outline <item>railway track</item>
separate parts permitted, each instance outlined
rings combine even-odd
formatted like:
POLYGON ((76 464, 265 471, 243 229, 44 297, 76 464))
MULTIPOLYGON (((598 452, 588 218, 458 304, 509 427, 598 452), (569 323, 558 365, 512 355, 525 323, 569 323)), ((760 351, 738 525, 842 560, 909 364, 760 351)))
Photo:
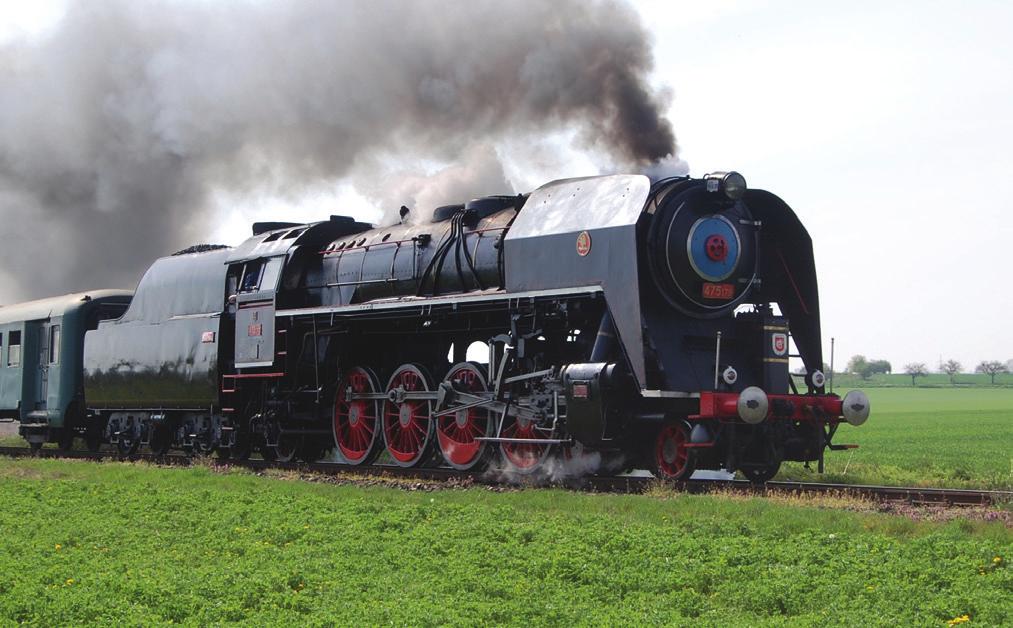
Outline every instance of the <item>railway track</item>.
MULTIPOLYGON (((640 493, 657 484, 659 480, 645 476, 587 476, 561 479, 521 476, 511 476, 493 471, 464 473, 447 468, 406 468, 390 465, 374 465, 355 467, 325 462, 281 462, 252 459, 245 461, 209 458, 211 465, 241 467, 257 471, 274 469, 335 476, 348 476, 429 481, 446 481, 461 479, 484 485, 554 486, 591 492, 640 493)), ((918 505, 936 505, 960 507, 989 506, 1013 502, 1013 491, 993 491, 979 490, 777 481, 755 486, 744 480, 691 480, 670 485, 693 495, 719 490, 732 490, 750 494, 836 494, 861 497, 883 502, 901 502, 918 505)), ((51 448, 33 451, 26 447, 0 447, 0 456, 54 458, 92 460, 124 460, 117 452, 62 451, 51 448)), ((194 459, 184 455, 155 456, 138 452, 125 460, 150 462, 168 465, 191 465, 194 459)))

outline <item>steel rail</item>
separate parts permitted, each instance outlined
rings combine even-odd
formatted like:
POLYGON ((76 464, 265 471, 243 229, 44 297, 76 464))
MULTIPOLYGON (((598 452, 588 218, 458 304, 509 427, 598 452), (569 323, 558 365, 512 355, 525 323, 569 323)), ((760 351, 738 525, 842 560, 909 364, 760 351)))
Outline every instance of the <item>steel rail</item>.
MULTIPOLYGON (((753 495, 784 494, 810 495, 817 494, 856 496, 882 502, 903 502, 916 505, 973 506, 990 506, 1013 502, 1013 491, 910 487, 788 481, 774 481, 758 486, 744 480, 692 480, 680 482, 665 482, 652 477, 636 476, 587 476, 556 478, 524 475, 497 470, 478 472, 463 472, 448 468, 409 468, 380 464, 353 466, 330 462, 282 462, 253 459, 239 460, 208 457, 211 464, 222 467, 239 467, 257 471, 273 469, 336 476, 366 477, 428 481, 468 480, 476 484, 505 486, 556 487, 589 492, 642 493, 653 487, 662 486, 692 494, 701 494, 723 489, 753 495)), ((148 453, 138 453, 126 456, 113 452, 64 451, 46 448, 34 451, 27 447, 0 447, 0 456, 60 459, 144 461, 158 464, 187 466, 194 463, 195 458, 182 454, 159 456, 148 453)))

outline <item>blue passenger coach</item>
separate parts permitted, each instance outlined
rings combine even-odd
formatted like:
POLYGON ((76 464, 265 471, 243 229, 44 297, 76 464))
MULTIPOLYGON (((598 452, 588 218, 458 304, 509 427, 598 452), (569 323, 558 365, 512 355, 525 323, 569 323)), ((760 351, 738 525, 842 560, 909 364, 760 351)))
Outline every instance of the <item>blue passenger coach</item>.
POLYGON ((91 447, 98 448, 102 433, 87 430, 84 415, 82 368, 84 338, 86 331, 97 328, 99 321, 120 317, 129 305, 132 292, 115 290, 99 290, 49 298, 0 308, 0 421, 20 421, 19 433, 37 450, 46 442, 57 442, 64 449, 71 448, 74 437, 83 436, 91 447))

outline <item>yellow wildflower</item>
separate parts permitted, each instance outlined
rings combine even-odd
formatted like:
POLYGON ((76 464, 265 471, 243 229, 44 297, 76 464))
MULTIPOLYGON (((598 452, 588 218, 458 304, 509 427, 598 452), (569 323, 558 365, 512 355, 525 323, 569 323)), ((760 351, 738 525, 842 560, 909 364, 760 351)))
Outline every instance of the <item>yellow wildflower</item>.
POLYGON ((1002 562, 1002 558, 999 556, 997 556, 993 558, 993 563, 998 564, 1002 562))
POLYGON ((951 626, 957 625, 963 623, 969 622, 970 618, 968 614, 964 614, 964 615, 956 617, 953 619, 948 621, 948 625, 951 626))
POLYGON ((62 547, 62 545, 60 544, 56 544, 55 546, 55 550, 58 551, 60 551, 62 547))
POLYGON ((73 585, 75 581, 74 580, 73 578, 69 578, 65 581, 65 585, 68 586, 73 585))

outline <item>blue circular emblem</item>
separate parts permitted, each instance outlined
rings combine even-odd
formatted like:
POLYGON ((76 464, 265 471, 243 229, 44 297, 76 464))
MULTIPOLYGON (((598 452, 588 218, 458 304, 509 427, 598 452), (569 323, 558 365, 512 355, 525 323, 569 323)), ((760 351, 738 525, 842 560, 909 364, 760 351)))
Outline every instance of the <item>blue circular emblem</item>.
POLYGON ((689 261, 695 272, 702 278, 708 281, 720 281, 729 277, 734 271, 738 263, 741 249, 737 231, 726 218, 719 216, 710 216, 698 219, 691 229, 687 244, 689 261))

